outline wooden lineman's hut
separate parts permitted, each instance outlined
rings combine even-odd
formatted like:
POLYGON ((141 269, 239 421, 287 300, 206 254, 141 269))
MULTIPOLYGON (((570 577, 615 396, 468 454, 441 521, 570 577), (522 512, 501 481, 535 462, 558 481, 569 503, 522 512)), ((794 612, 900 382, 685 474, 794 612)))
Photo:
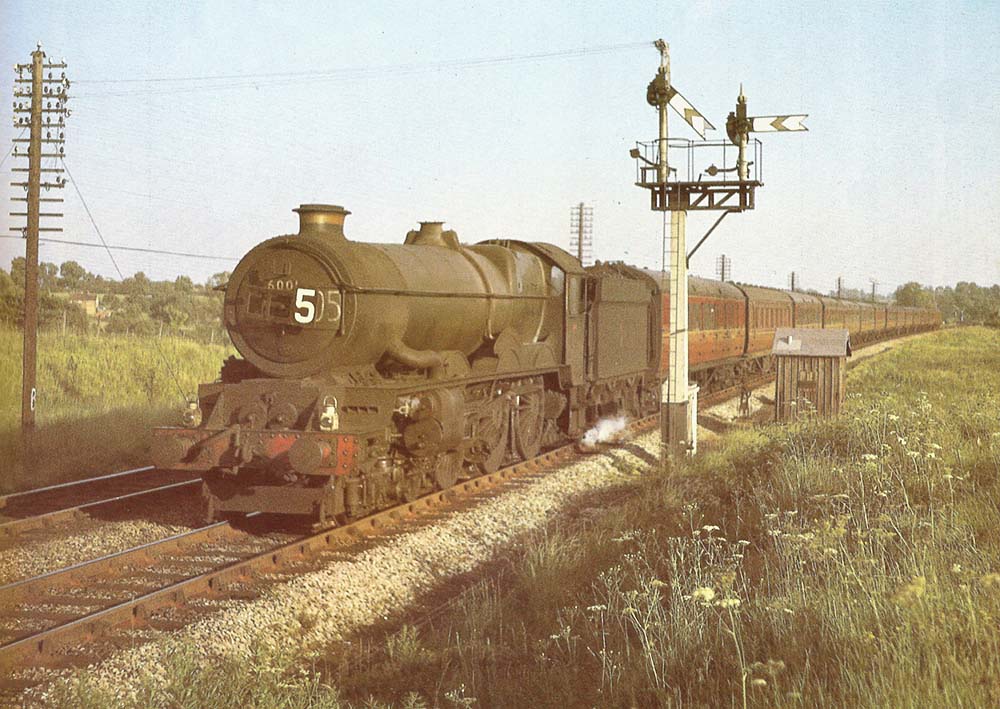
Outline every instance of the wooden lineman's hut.
POLYGON ((772 352, 776 361, 776 384, 775 403, 776 421, 792 421, 803 415, 831 416, 839 414, 844 398, 844 381, 847 357, 851 355, 849 333, 847 329, 778 328, 773 342, 772 352))

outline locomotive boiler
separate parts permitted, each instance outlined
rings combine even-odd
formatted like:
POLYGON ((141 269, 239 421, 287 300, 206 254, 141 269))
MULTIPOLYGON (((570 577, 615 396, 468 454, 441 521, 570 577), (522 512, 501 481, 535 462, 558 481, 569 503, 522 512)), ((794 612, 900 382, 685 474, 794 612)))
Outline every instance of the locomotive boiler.
POLYGON ((465 245, 440 222, 422 222, 400 245, 351 241, 344 234, 345 209, 328 205, 301 205, 299 232, 266 240, 245 254, 226 287, 223 321, 240 356, 226 361, 218 382, 202 385, 183 426, 156 429, 153 438, 154 463, 162 468, 202 472, 208 517, 255 510, 309 515, 323 522, 352 517, 453 484, 460 478, 491 471, 507 462, 533 457, 540 449, 578 436, 601 415, 613 412, 636 416, 656 410, 661 335, 659 293, 655 280, 638 270, 617 263, 584 270, 576 259, 550 244, 502 240, 465 245))

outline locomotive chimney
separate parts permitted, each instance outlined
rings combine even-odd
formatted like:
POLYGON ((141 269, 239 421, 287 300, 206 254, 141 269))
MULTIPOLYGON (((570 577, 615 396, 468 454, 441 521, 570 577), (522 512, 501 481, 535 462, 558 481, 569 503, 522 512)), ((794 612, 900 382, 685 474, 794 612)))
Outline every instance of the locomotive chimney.
POLYGON ((345 218, 350 212, 338 205, 314 204, 304 204, 294 210, 299 216, 299 235, 325 237, 340 241, 346 240, 343 230, 345 218))
POLYGON ((426 245, 439 246, 456 249, 460 247, 457 235, 453 230, 443 230, 443 222, 435 221, 420 222, 420 231, 409 231, 404 243, 408 245, 426 245))

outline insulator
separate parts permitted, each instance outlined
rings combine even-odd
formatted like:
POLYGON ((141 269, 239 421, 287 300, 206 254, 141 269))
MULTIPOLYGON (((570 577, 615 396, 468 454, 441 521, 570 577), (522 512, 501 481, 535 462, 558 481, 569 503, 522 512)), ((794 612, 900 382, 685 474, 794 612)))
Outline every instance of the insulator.
POLYGON ((65 148, 62 146, 60 146, 59 151, 60 155, 64 154, 65 148))

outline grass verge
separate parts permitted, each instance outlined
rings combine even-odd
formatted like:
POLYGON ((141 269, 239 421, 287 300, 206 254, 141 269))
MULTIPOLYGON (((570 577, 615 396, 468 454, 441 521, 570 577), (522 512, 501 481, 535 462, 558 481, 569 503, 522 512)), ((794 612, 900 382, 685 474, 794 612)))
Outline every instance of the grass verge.
POLYGON ((10 328, 0 330, 0 482, 0 490, 7 491, 36 487, 148 463, 149 427, 177 420, 183 404, 182 391, 189 396, 196 392, 198 382, 216 380, 221 362, 231 351, 223 347, 200 344, 181 338, 134 337, 115 335, 40 333, 38 346, 37 429, 29 452, 23 449, 20 433, 21 370, 21 332, 10 328))

